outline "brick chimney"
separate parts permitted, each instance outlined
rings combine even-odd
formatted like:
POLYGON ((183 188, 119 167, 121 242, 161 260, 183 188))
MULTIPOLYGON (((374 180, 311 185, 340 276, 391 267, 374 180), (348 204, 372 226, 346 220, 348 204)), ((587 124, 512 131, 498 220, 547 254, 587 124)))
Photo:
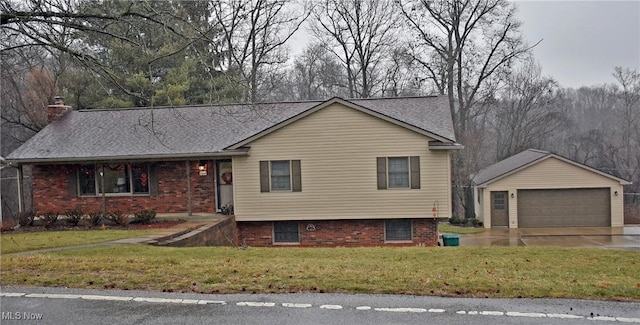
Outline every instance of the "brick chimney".
POLYGON ((62 117, 68 112, 72 110, 72 107, 64 104, 64 97, 56 96, 54 99, 54 105, 48 105, 46 110, 47 114, 47 118, 48 124, 62 117))

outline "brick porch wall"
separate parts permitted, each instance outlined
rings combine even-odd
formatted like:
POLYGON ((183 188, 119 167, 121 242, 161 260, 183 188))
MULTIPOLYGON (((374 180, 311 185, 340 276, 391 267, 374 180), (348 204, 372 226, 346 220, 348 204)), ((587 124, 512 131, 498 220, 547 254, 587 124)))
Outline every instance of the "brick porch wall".
MULTIPOLYGON (((362 220, 340 220, 318 221, 299 221, 299 235, 300 243, 294 246, 323 246, 327 247, 344 246, 414 246, 418 245, 437 246, 437 220, 431 219, 413 219, 413 241, 397 243, 384 241, 384 220, 370 219, 362 220), (306 230, 308 225, 314 225, 315 231, 306 230)), ((273 222, 237 222, 237 245, 245 244, 254 247, 271 246, 290 246, 290 244, 273 244, 273 222)))
MULTIPOLYGON (((185 166, 185 161, 157 162, 158 190, 158 195, 107 196, 106 212, 115 211, 130 213, 145 209, 152 209, 159 213, 184 213, 188 212, 187 203, 188 199, 185 166)), ((100 211, 102 206, 102 196, 85 196, 69 195, 68 188, 68 175, 60 165, 35 165, 33 169, 32 177, 34 210, 39 213, 52 212, 63 213, 76 207, 81 207, 85 213, 100 211)), ((198 162, 194 161, 189 164, 192 199, 192 212, 197 213, 215 213, 215 189, 213 163, 209 162, 208 176, 200 176, 197 168, 198 162)))

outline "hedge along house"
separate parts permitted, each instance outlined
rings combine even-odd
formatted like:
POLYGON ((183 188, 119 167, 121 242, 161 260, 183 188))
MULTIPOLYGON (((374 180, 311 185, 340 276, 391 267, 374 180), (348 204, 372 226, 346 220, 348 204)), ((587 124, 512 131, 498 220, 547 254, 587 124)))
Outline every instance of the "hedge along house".
POLYGON ((253 246, 286 245, 316 246, 417 245, 435 245, 437 241, 437 220, 451 217, 451 190, 450 151, 463 148, 455 140, 450 112, 445 97, 416 97, 409 98, 312 101, 258 104, 72 111, 56 114, 63 105, 49 106, 53 122, 6 158, 14 165, 33 165, 33 198, 36 211, 63 211, 80 205, 85 211, 101 209, 127 211, 153 209, 160 213, 177 212, 185 213, 202 212, 215 213, 233 205, 237 230, 237 242, 253 246))
POLYGON ((623 227, 623 185, 628 185, 630 182, 552 153, 539 150, 529 149, 499 162, 480 171, 473 177, 476 215, 486 228, 506 227, 511 228, 591 227, 623 227))

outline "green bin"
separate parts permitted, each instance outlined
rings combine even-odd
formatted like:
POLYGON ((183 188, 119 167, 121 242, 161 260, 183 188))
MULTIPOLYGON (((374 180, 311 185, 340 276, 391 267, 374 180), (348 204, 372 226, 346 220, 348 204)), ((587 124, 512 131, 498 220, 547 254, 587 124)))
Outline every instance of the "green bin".
POLYGON ((459 235, 457 234, 444 234, 442 235, 443 241, 443 245, 446 246, 459 246, 459 235))

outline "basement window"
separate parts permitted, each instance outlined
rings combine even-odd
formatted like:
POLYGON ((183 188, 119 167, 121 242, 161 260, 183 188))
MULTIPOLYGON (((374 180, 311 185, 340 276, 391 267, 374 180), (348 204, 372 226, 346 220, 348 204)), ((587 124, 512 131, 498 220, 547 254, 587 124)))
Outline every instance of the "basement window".
POLYGON ((410 219, 389 219, 385 221, 385 241, 391 242, 395 241, 399 242, 403 242, 412 241, 412 223, 410 219))
POLYGON ((279 244, 295 244, 299 243, 299 223, 297 222, 282 221, 282 222, 273 222, 274 239, 274 243, 279 244))
POLYGON ((108 164, 106 165, 83 165, 78 171, 78 193, 82 196, 93 196, 102 195, 104 190, 104 195, 122 195, 149 194, 149 169, 147 164, 108 164))

